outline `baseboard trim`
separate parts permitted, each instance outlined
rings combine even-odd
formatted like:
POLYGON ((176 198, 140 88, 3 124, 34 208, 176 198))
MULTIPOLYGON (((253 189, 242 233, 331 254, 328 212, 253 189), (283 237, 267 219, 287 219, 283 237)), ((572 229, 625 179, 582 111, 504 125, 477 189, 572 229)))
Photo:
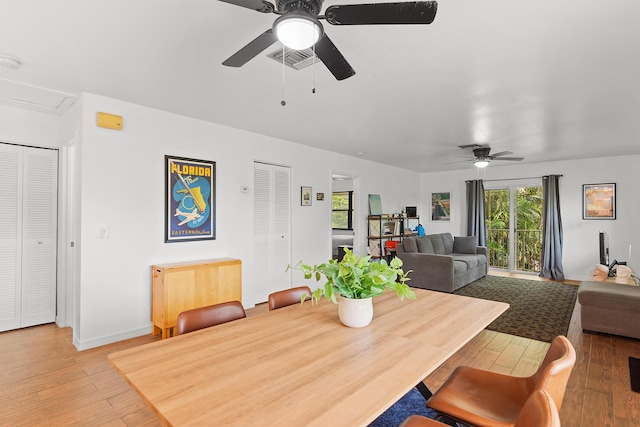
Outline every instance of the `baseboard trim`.
POLYGON ((128 339, 150 334, 152 333, 152 326, 150 325, 145 326, 117 333, 89 339, 85 340, 79 340, 77 336, 74 333, 73 340, 73 344, 79 352, 81 351, 109 344, 128 339))

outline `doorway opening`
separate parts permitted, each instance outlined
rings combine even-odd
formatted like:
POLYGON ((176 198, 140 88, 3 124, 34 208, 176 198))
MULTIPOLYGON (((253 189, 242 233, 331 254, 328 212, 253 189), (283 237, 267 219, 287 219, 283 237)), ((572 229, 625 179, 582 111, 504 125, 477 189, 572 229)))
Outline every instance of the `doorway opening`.
POLYGON ((353 251, 357 226, 357 190, 356 192, 357 177, 347 174, 334 172, 332 175, 331 220, 332 258, 340 260, 344 254, 344 249, 347 248, 353 251))

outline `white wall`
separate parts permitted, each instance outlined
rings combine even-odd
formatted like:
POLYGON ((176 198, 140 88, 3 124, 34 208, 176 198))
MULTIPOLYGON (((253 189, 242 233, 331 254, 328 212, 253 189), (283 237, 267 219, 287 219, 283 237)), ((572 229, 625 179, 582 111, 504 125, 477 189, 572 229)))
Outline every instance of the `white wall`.
MULTIPOLYGON (((331 199, 331 170, 350 171, 352 175, 361 177, 361 194, 381 193, 384 210, 397 211, 401 206, 417 203, 419 174, 411 172, 185 117, 91 94, 82 94, 81 165, 80 175, 81 191, 81 254, 79 331, 74 331, 75 345, 82 349, 150 332, 151 264, 222 257, 240 258, 243 263, 243 304, 248 307, 266 300, 266 296, 256 294, 253 284, 256 273, 252 267, 253 192, 241 193, 240 186, 253 186, 253 164, 255 160, 290 166, 292 171, 292 263, 302 260, 309 263, 323 262, 331 257, 331 199), (164 158, 165 154, 216 161, 217 240, 164 244, 164 158), (123 116, 123 131, 95 127, 95 115, 98 110, 123 116), (313 186, 314 199, 311 207, 300 206, 300 186, 313 186), (98 238, 100 226, 109 226, 109 239, 98 238), (325 192, 325 202, 315 201, 316 192, 325 192)), ((365 196, 358 199, 359 212, 367 212, 365 196)), ((293 271, 293 283, 304 281, 293 271)), ((366 227, 365 214, 358 221, 366 227)), ((359 246, 366 247, 366 234, 359 246)))
POLYGON ((466 218, 465 181, 476 179, 492 180, 537 177, 552 174, 562 174, 560 181, 561 212, 563 227, 563 262, 565 277, 569 279, 581 280, 589 278, 592 267, 599 262, 598 231, 603 230, 609 234, 611 257, 620 260, 628 261, 631 267, 637 270, 640 268, 640 223, 637 216, 640 211, 640 156, 630 156, 602 158, 504 166, 491 165, 482 171, 472 169, 461 171, 422 174, 421 179, 420 209, 425 217, 423 224, 428 234, 448 231, 463 236, 466 231, 466 218), (617 220, 582 220, 582 184, 617 183, 617 220), (429 214, 431 192, 451 192, 452 201, 451 210, 451 222, 431 222, 429 214), (628 258, 629 246, 632 245, 632 258, 628 258))
MULTIPOLYGON (((75 344, 80 348, 87 348, 150 332, 150 300, 151 264, 230 256, 243 260, 243 301, 247 308, 263 300, 253 289, 252 248, 253 193, 240 193, 240 186, 253 186, 253 160, 286 165, 292 167, 292 262, 318 263, 331 256, 330 200, 332 171, 359 177, 356 193, 358 235, 355 251, 366 252, 368 194, 380 194, 384 212, 394 213, 414 204, 428 233, 447 231, 461 235, 465 230, 465 179, 504 179, 561 173, 561 201, 565 245, 564 258, 565 276, 574 279, 586 278, 598 258, 597 232, 604 229, 609 234, 612 257, 627 261, 629 243, 634 247, 629 264, 637 269, 640 264, 640 226, 636 218, 640 210, 638 156, 580 160, 527 165, 491 166, 479 174, 476 170, 420 174, 329 152, 90 94, 85 94, 64 117, 0 106, 0 141, 47 147, 61 147, 77 135, 79 140, 76 152, 79 164, 80 202, 77 249, 80 263, 78 287, 69 291, 75 344), (210 241, 165 244, 163 228, 164 214, 164 177, 163 160, 165 154, 217 161, 217 240, 210 241), (613 221, 586 221, 581 219, 583 183, 616 182, 618 192, 618 218, 613 221), (452 193, 452 219, 450 223, 430 222, 430 193, 447 191, 452 193), (95 114, 98 110, 124 116, 124 130, 116 131, 95 127, 95 114), (299 186, 312 186, 314 193, 325 192, 325 202, 314 201, 311 207, 300 207, 299 186), (97 230, 104 225, 110 226, 110 239, 100 239, 97 230)), ((309 284, 293 273, 293 284, 309 284)))

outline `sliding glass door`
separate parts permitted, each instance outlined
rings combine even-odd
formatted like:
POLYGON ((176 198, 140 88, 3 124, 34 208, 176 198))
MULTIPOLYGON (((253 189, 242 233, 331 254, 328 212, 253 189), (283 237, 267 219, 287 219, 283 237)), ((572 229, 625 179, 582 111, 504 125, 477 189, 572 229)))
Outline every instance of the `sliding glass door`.
POLYGON ((542 186, 510 186, 505 188, 485 189, 485 201, 487 225, 487 245, 489 249, 489 265, 493 268, 503 269, 514 272, 539 272, 542 243, 542 186))

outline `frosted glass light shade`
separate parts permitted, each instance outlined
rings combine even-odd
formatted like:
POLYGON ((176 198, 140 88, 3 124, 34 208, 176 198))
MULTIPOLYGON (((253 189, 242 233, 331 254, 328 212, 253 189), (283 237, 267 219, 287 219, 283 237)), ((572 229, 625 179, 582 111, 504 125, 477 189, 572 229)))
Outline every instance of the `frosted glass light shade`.
POLYGON ((322 34, 323 30, 319 23, 311 18, 300 16, 293 17, 286 16, 281 19, 276 20, 274 27, 275 34, 279 41, 287 47, 294 50, 302 50, 310 47, 318 41, 322 34))
POLYGON ((476 160, 474 163, 475 166, 479 168, 484 168, 488 166, 489 165, 489 161, 484 159, 479 159, 481 160, 476 160))

